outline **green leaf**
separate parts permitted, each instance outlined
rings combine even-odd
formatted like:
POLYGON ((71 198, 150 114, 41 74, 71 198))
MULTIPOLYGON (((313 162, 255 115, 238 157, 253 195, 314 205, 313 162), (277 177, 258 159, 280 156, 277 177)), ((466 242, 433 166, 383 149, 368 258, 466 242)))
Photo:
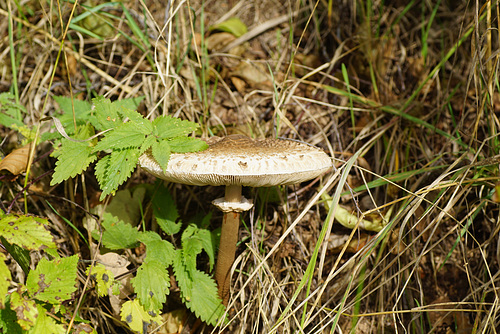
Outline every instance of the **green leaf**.
POLYGON ((175 254, 175 249, 173 245, 169 242, 161 239, 161 238, 157 233, 153 232, 145 232, 140 234, 139 241, 145 244, 146 248, 146 258, 143 262, 155 262, 160 263, 163 267, 167 267, 171 265, 173 261, 175 254))
POLYGON ((14 94, 9 93, 5 92, 0 94, 0 124, 11 128, 14 126, 21 127, 25 124, 22 121, 22 113, 26 113, 25 108, 21 105, 16 103, 14 94))
POLYGON ((16 312, 17 318, 17 322, 23 330, 28 330, 35 325, 36 319, 38 316, 38 310, 36 306, 35 301, 22 296, 21 292, 15 290, 10 296, 10 306, 12 310, 16 312))
POLYGON ((41 250, 45 248, 57 248, 50 233, 46 228, 48 221, 42 218, 31 216, 27 216, 15 214, 4 215, 0 220, 0 234, 8 243, 17 245, 28 250, 41 250))
POLYGON ((114 101, 113 103, 119 110, 123 115, 127 117, 132 118, 126 111, 122 111, 125 109, 130 110, 137 110, 140 104, 144 99, 146 97, 142 96, 137 97, 121 99, 121 100, 114 101))
POLYGON ((111 101, 101 96, 92 99, 94 107, 94 116, 90 118, 91 123, 96 128, 102 131, 109 129, 112 129, 119 125, 123 123, 122 118, 118 113, 119 106, 115 103, 111 103, 111 101))
POLYGON ((95 146, 94 151, 101 151, 109 149, 113 149, 136 148, 141 146, 146 138, 146 134, 140 128, 135 125, 137 124, 130 122, 126 122, 128 123, 123 123, 105 134, 104 138, 100 140, 98 144, 95 146))
POLYGON ((165 186, 161 185, 155 193, 152 199, 153 213, 160 227, 163 231, 169 235, 173 235, 179 232, 182 224, 180 222, 176 222, 179 217, 178 211, 174 201, 169 191, 165 186))
POLYGON ((191 137, 179 137, 168 141, 171 151, 176 153, 195 152, 204 150, 208 148, 208 144, 204 141, 200 139, 191 137))
POLYGON ((193 284, 192 296, 194 296, 191 301, 186 304, 201 320, 214 326, 223 315, 225 310, 221 300, 218 295, 218 291, 217 286, 213 279, 206 274, 196 269, 192 274, 193 280, 196 284, 193 284))
POLYGON ((163 304, 166 300, 166 295, 169 294, 170 278, 167 270, 160 262, 154 261, 149 261, 142 264, 137 271, 136 277, 131 280, 131 282, 138 297, 141 303, 147 311, 156 311, 161 309, 163 304))
POLYGON ((107 195, 114 193, 122 183, 126 181, 136 167, 140 153, 135 147, 130 149, 125 149, 113 151, 109 156, 109 158, 103 159, 97 163, 95 171, 98 181, 103 192, 102 193, 100 198, 101 200, 107 195))
POLYGON ((125 189, 117 191, 110 204, 106 207, 105 211, 110 213, 124 222, 135 226, 141 221, 142 215, 142 203, 144 199, 146 192, 145 187, 137 186, 132 189, 125 189))
POLYGON ((137 299, 125 302, 122 306, 120 314, 121 320, 127 323, 130 328, 134 331, 138 332, 143 333, 144 329, 144 323, 148 324, 152 322, 155 322, 159 324, 162 323, 162 318, 158 315, 153 317, 147 312, 146 312, 137 299))
POLYGON ((36 320, 35 326, 29 331, 29 334, 66 334, 66 330, 62 325, 57 323, 54 319, 46 314, 46 310, 40 305, 36 305, 38 312, 38 316, 36 320))
MULTIPOLYGON (((101 225, 104 229, 102 238, 102 242, 105 247, 112 250, 132 248, 139 246, 137 240, 139 236, 139 233, 133 226, 122 221, 118 218, 107 212, 104 212, 101 225)), ((99 240, 99 232, 95 230, 91 232, 94 239, 99 240)))
POLYGON ((53 304, 60 304, 64 301, 71 298, 71 294, 76 290, 76 286, 78 255, 73 255, 71 257, 56 259, 50 261, 44 258, 41 259, 36 268, 29 273, 26 283, 27 288, 31 296, 38 300, 53 304))
POLYGON ((204 273, 198 270, 188 271, 184 264, 182 251, 177 250, 173 266, 175 276, 181 292, 181 297, 188 308, 192 311, 203 321, 214 326, 220 318, 224 315, 224 307, 218 295, 217 286, 213 279, 204 273))
POLYGON ((157 118, 153 121, 154 131, 155 135, 163 139, 168 139, 186 135, 192 132, 197 129, 199 125, 193 122, 182 120, 178 118, 174 118, 170 116, 162 116, 157 118))
POLYGON ((30 256, 30 251, 19 246, 15 244, 12 244, 6 241, 5 238, 1 237, 1 231, 0 234, 0 240, 2 244, 6 249, 7 251, 21 267, 25 274, 28 274, 30 270, 31 257, 30 256))
MULTIPOLYGON (((113 285, 114 281, 114 276, 112 272, 107 269, 103 264, 97 264, 92 268, 91 277, 94 278, 97 284, 97 292, 99 297, 104 297, 102 296, 108 295, 108 289, 113 285)), ((88 276, 91 268, 90 266, 86 269, 86 273, 88 276)))
MULTIPOLYGON (((83 172, 97 157, 95 153, 93 153, 94 140, 83 142, 76 142, 63 138, 61 142, 62 144, 56 155, 58 159, 50 185, 54 185, 83 172)), ((86 139, 90 137, 94 134, 93 129, 90 125, 80 127, 75 135, 75 139, 86 139)))
POLYGON ((152 147, 153 144, 157 142, 156 138, 155 137, 151 135, 152 136, 147 136, 146 138, 139 149, 140 154, 144 153, 147 150, 152 147))
POLYGON ((17 120, 12 117, 2 113, 0 113, 0 125, 2 125, 6 127, 12 128, 15 126, 21 127, 23 124, 22 122, 17 120))
POLYGON ((0 333, 18 334, 22 334, 22 330, 20 326, 17 322, 17 317, 15 312, 11 309, 10 300, 10 296, 7 296, 6 304, 4 309, 0 308, 0 333))
POLYGON ((170 146, 168 141, 167 140, 163 140, 159 142, 154 142, 152 145, 152 154, 155 159, 163 170, 165 172, 167 168, 168 162, 170 158, 170 146))
POLYGON ((12 278, 11 275, 10 271, 8 267, 5 263, 6 258, 4 254, 0 252, 0 309, 3 309, 5 306, 5 302, 9 286, 12 278))
POLYGON ((215 260, 216 243, 215 242, 211 232, 209 230, 205 229, 198 229, 196 235, 196 237, 200 240, 203 250, 205 251, 209 258, 210 271, 212 271, 215 260))
POLYGON ((212 270, 214 264, 215 254, 215 243, 213 239, 212 234, 209 230, 200 228, 193 224, 190 224, 184 231, 181 238, 182 242, 182 246, 185 262, 189 270, 196 268, 196 256, 204 249, 209 257, 210 271, 212 270))
POLYGON ((192 293, 193 287, 193 279, 186 267, 184 262, 184 258, 182 249, 176 249, 174 259, 172 266, 176 280, 180 289, 181 295, 183 302, 191 301, 192 297, 193 297, 192 293))
POLYGON ((247 27, 240 19, 236 17, 232 17, 222 22, 212 26, 209 29, 209 31, 216 30, 232 33, 235 37, 239 37, 248 32, 247 27))
MULTIPOLYGON (((151 134, 153 130, 153 127, 152 122, 146 119, 138 112, 134 110, 125 107, 121 107, 118 111, 124 118, 128 118, 130 122, 136 126, 138 130, 145 134, 151 134)), ((119 101, 115 102, 116 103, 119 101)))
POLYGON ((63 96, 53 96, 54 100, 56 101, 63 113, 59 118, 59 120, 65 129, 67 133, 74 133, 74 121, 76 121, 77 126, 86 124, 90 119, 91 114, 92 110, 92 105, 88 101, 84 101, 63 96), (74 108, 74 119, 73 116, 73 106, 74 108))
POLYGON ((196 258, 198 254, 202 252, 202 243, 200 239, 197 235, 198 228, 195 224, 190 224, 184 231, 181 238, 182 242, 182 249, 184 257, 184 263, 188 271, 196 270, 196 258))

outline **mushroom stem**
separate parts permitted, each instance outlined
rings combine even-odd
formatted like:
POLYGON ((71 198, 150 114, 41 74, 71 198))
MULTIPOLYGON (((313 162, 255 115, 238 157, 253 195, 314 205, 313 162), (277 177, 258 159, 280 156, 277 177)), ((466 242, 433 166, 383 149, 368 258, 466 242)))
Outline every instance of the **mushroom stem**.
MULTIPOLYGON (((230 270, 235 258, 236 246, 238 239, 240 212, 225 212, 222 225, 219 249, 216 268, 215 276, 219 291, 219 295, 222 300, 224 305, 227 306, 229 300, 231 279, 230 270)), ((241 202, 241 191, 242 187, 232 185, 230 186, 226 186, 225 195, 225 201, 230 202, 241 202)))

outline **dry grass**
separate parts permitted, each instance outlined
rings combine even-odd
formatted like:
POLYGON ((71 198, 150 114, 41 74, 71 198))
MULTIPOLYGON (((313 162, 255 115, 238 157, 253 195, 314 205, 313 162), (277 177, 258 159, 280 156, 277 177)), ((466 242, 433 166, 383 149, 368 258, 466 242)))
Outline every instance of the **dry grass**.
MULTIPOLYGON (((141 112, 149 117, 168 114, 201 123, 202 136, 242 133, 256 137, 282 136, 302 140, 321 147, 335 157, 335 170, 318 180, 290 188, 265 191, 245 190, 256 202, 255 210, 245 216, 233 276, 233 292, 228 313, 227 333, 496 333, 500 327, 498 290, 500 250, 499 245, 498 131, 499 126, 499 2, 477 3, 445 1, 365 3, 351 1, 291 2, 229 0, 201 2, 123 2, 130 16, 118 5, 104 7, 66 31, 70 17, 78 17, 89 10, 64 2, 26 2, 18 7, 13 1, 0 1, 0 51, 0 91, 15 91, 21 104, 27 108, 25 123, 44 132, 49 126, 40 120, 58 110, 53 94, 88 99, 100 94, 115 99, 145 95, 141 112), (231 37, 206 32, 209 27, 235 15, 249 27, 249 34, 227 46, 231 37), (377 233, 338 225, 339 205, 360 218, 386 226, 377 233), (8 36, 9 12, 14 28, 12 42, 8 36), (103 38, 74 30, 84 26, 103 38)), ((90 260, 90 251, 76 233, 50 211, 44 199, 65 198, 56 202, 58 212, 83 230, 84 214, 94 206, 98 191, 91 174, 51 189, 49 175, 32 183, 28 198, 29 213, 50 217, 63 254, 80 253, 83 260, 90 260)), ((91 321, 99 333, 128 332, 116 319, 106 301, 97 299, 93 290, 88 290, 79 315, 91 321)), ((188 218, 193 211, 211 212, 209 201, 223 190, 170 185, 181 213, 188 218)), ((23 212, 23 204, 17 197, 24 180, 1 181, 2 205, 23 212)), ((53 161, 42 155, 52 146, 43 142, 36 151, 31 180, 53 168, 53 161)), ((16 146, 19 134, 2 128, 4 152, 16 146)), ((144 173, 136 172, 126 188, 145 180, 144 173)), ((164 311, 180 307, 174 296, 164 311)), ((193 329, 193 317, 184 323, 185 333, 193 329)), ((207 333, 220 331, 200 326, 197 330, 207 333)))

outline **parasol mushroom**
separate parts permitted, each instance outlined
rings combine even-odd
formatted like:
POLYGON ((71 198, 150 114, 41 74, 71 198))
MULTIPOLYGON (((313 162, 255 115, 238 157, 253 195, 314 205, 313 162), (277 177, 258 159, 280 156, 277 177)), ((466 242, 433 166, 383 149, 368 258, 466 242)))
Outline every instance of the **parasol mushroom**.
POLYGON ((150 173, 162 179, 172 182, 200 186, 204 185, 225 186, 225 197, 214 200, 213 204, 224 212, 224 216, 221 230, 221 238, 217 260, 215 277, 219 290, 219 295, 226 307, 228 303, 230 287, 230 270, 234 261, 238 236, 240 213, 252 209, 253 203, 241 196, 242 186, 261 187, 296 184, 317 177, 329 169, 333 165, 330 157, 320 149, 304 143, 285 139, 270 139, 254 140, 242 135, 230 135, 223 138, 215 137, 208 140, 209 148, 204 151, 188 153, 172 153, 165 173, 149 152, 144 154, 139 159, 141 167, 150 173))

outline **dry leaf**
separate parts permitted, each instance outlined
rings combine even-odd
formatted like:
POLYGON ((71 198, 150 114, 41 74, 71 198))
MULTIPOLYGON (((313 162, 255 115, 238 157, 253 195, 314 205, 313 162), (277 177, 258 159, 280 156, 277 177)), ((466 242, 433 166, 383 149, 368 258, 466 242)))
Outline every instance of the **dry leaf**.
POLYGON ((0 171, 4 170, 8 171, 14 175, 18 175, 26 170, 29 158, 30 150, 31 145, 29 144, 17 149, 16 149, 9 154, 3 159, 0 162, 0 171))
POLYGON ((232 78, 231 76, 231 81, 235 87, 238 92, 243 93, 244 93, 246 86, 247 86, 244 80, 243 80, 238 77, 233 76, 232 78))
POLYGON ((235 40, 235 36, 227 32, 221 32, 223 33, 218 33, 208 36, 205 41, 207 46, 207 49, 211 51, 215 51, 223 49, 224 47, 230 43, 235 40))
POLYGON ((244 80, 246 83, 252 87, 267 86, 272 86, 268 70, 260 64, 253 63, 242 61, 235 70, 229 74, 233 77, 237 77, 244 80))
POLYGON ((181 333, 183 329, 183 324, 186 319, 187 314, 186 309, 179 309, 163 314, 162 317, 164 321, 164 325, 159 329, 158 334, 172 334, 181 333))

